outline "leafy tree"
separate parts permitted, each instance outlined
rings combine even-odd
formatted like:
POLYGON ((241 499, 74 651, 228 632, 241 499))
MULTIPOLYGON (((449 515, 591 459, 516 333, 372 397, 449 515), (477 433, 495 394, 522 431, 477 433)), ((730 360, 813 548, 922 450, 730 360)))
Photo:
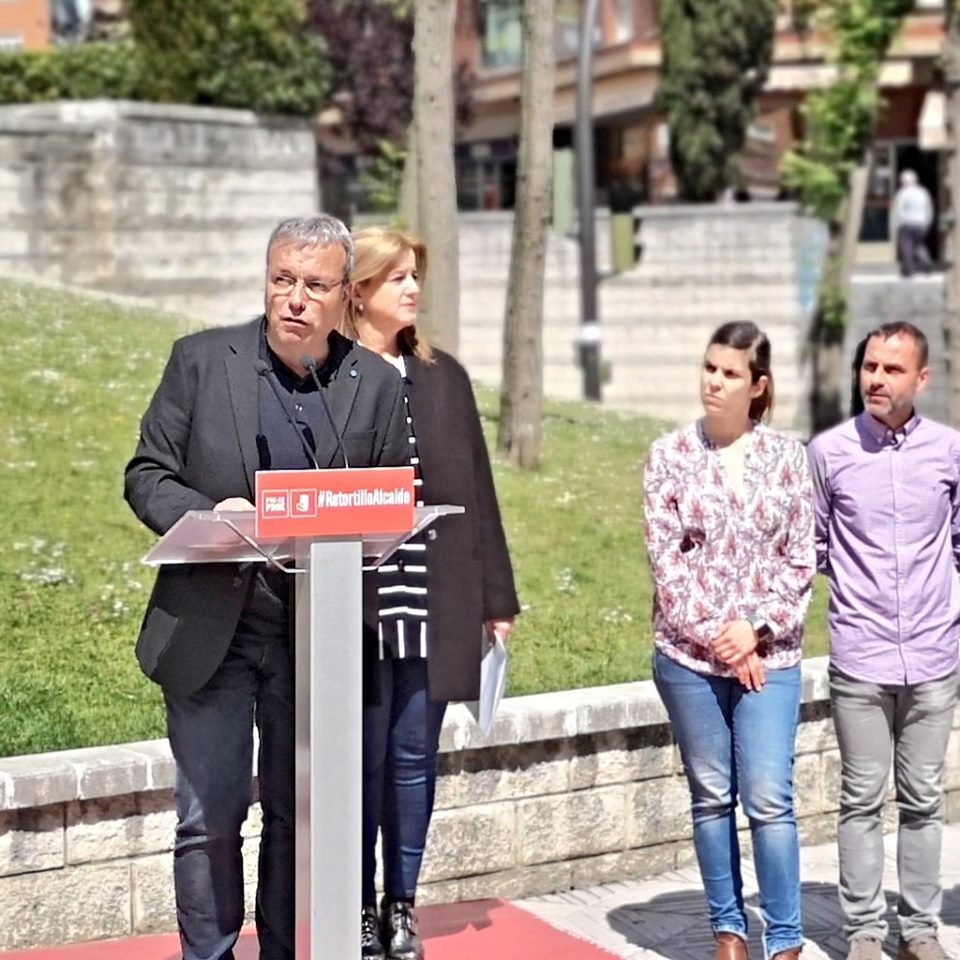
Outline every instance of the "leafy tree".
POLYGON ((843 417, 848 374, 842 359, 849 282, 860 225, 868 171, 868 155, 876 123, 884 102, 878 87, 879 75, 888 50, 914 0, 823 0, 817 11, 817 25, 831 38, 837 78, 829 87, 808 94, 803 107, 807 130, 800 148, 785 157, 783 169, 785 183, 794 190, 805 208, 828 224, 829 242, 809 340, 813 374, 811 414, 813 432, 832 426, 843 417))
POLYGON ((306 29, 306 9, 302 0, 153 0, 128 0, 130 23, 143 68, 142 86, 145 99, 239 107, 275 113, 310 114, 324 101, 330 83, 323 39, 306 29))
POLYGON ((712 201, 738 179, 737 157, 744 144, 747 128, 753 115, 753 102, 766 81, 772 56, 777 0, 661 0, 660 11, 662 60, 660 98, 668 116, 671 161, 682 199, 690 201, 712 201))
POLYGON ((335 80, 335 97, 342 106, 354 138, 364 150, 372 150, 384 139, 398 144, 403 140, 412 118, 413 79, 414 75, 412 9, 386 0, 309 0, 309 24, 326 39, 329 61, 335 80))
POLYGON ((363 191, 370 209, 374 212, 393 215, 398 211, 400 189, 406 155, 405 150, 391 141, 383 138, 377 145, 377 152, 373 155, 369 164, 361 172, 358 179, 359 185, 363 191))
MULTIPOLYGON (((308 0, 309 24, 326 39, 329 61, 335 78, 334 99, 341 107, 354 139, 365 153, 376 153, 382 150, 382 142, 388 140, 397 145, 406 140, 413 117, 414 64, 414 6, 412 0, 308 0)), ((471 119, 474 76, 466 64, 454 67, 453 83, 456 123, 463 125, 471 119)))
POLYGON ((100 98, 121 99, 139 99, 141 74, 135 48, 131 41, 125 40, 114 43, 84 43, 47 50, 0 54, 0 103, 21 103, 100 98))

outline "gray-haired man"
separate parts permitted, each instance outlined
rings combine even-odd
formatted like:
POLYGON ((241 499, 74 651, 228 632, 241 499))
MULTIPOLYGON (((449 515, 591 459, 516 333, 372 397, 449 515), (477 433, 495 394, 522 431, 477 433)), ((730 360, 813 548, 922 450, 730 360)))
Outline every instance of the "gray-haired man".
MULTIPOLYGON (((243 325, 206 330, 176 341, 159 386, 143 418, 139 445, 126 470, 125 496, 139 519, 162 535, 189 509, 251 509, 256 470, 343 466, 343 456, 323 408, 317 385, 300 361, 312 357, 333 417, 338 423, 351 467, 404 464, 407 440, 400 379, 388 364, 334 332, 344 309, 353 254, 352 240, 344 225, 330 216, 281 222, 268 241, 265 314, 243 325)), ((183 960, 231 960, 244 915, 240 828, 251 800, 252 727, 255 720, 260 734, 259 774, 263 818, 256 911, 261 960, 293 960, 294 695, 289 577, 258 565, 211 564, 160 568, 136 647, 142 670, 163 688, 171 747, 177 766, 174 878, 183 960)))

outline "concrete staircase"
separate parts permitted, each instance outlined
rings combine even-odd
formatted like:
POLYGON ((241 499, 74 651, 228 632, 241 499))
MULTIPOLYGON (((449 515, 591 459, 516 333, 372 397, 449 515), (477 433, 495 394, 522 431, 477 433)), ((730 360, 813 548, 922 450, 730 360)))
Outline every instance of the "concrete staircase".
MULTIPOLYGON (((600 289, 602 356, 610 376, 604 388, 604 404, 682 423, 698 415, 698 369, 708 338, 716 327, 729 320, 752 319, 769 335, 773 348, 778 402, 773 423, 788 429, 803 429, 805 372, 800 349, 817 280, 824 239, 821 225, 802 217, 788 204, 749 204, 738 206, 643 208, 639 238, 644 245, 641 261, 630 273, 605 278, 600 289)), ((475 379, 493 384, 500 382, 502 326, 509 258, 511 220, 508 214, 465 216, 461 222, 461 357, 475 379)), ((570 398, 582 396, 582 379, 577 360, 577 341, 580 318, 577 241, 551 234, 548 253, 544 316, 544 373, 546 394, 570 398)), ((600 269, 608 262, 608 221, 601 215, 597 227, 600 269)))

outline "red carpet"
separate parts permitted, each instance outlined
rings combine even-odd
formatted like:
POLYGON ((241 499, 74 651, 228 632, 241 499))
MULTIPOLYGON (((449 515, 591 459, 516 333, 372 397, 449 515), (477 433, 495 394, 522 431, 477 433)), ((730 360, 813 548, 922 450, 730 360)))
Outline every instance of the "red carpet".
MULTIPOLYGON (((426 960, 587 960, 610 960, 615 956, 588 943, 565 934, 507 902, 499 900, 484 900, 456 904, 422 907, 418 912, 426 945, 426 960)), ((59 947, 0 953, 0 960, 180 960, 177 936, 164 935, 59 947)), ((235 951, 236 960, 257 960, 256 936, 247 931, 241 938, 235 951)))

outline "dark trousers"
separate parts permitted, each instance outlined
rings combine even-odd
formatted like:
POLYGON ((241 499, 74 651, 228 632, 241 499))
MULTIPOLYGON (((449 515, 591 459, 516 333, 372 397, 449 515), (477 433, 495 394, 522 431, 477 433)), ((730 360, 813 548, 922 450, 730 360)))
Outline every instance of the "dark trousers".
POLYGON ((427 687, 427 660, 419 658, 379 661, 376 667, 380 704, 365 707, 363 713, 363 802, 362 893, 364 906, 376 906, 375 884, 377 833, 381 830, 384 865, 384 897, 387 902, 414 899, 435 795, 438 744, 446 703, 430 700, 427 687))
POLYGON ((901 275, 905 277, 911 276, 919 269, 928 270, 931 265, 931 259, 926 243, 927 228, 913 225, 906 224, 898 227, 896 238, 896 253, 901 275))
POLYGON ((234 960, 233 947, 240 933, 245 911, 240 827, 248 813, 252 790, 253 722, 260 733, 259 766, 260 799, 263 812, 256 911, 261 960, 293 960, 294 848, 294 691, 292 652, 282 604, 273 610, 261 595, 259 604, 249 604, 224 662, 203 689, 187 697, 165 693, 169 739, 177 766, 176 787, 177 824, 174 853, 174 876, 178 923, 184 960, 234 960))

